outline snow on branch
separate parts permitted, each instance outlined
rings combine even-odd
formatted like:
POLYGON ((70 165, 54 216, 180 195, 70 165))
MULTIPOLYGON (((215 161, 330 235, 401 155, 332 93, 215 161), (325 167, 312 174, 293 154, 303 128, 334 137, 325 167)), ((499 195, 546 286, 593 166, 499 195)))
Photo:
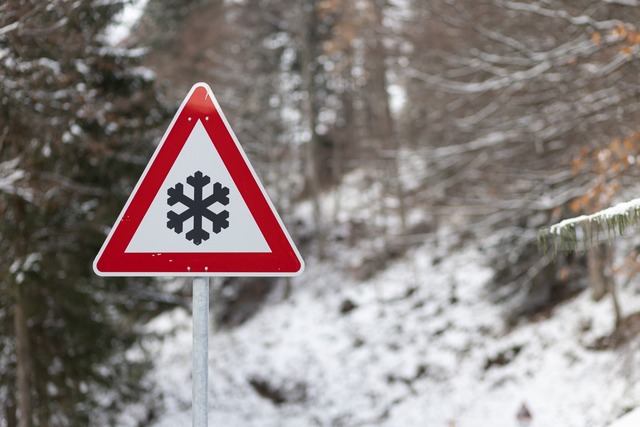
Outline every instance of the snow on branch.
POLYGON ((629 6, 634 7, 640 5, 640 2, 637 0, 605 0, 605 3, 619 4, 620 5, 629 6))
POLYGON ((0 162, 0 194, 2 192, 19 196, 28 201, 33 201, 33 196, 32 191, 25 186, 21 186, 19 183, 26 178, 27 175, 25 171, 19 168, 20 158, 13 158, 15 159, 0 162))
POLYGON ((492 77, 480 82, 466 82, 447 79, 435 74, 429 74, 416 69, 408 69, 411 76, 428 84, 432 84, 453 93, 466 93, 471 94, 504 89, 509 86, 519 82, 530 80, 539 76, 550 69, 552 65, 549 61, 543 61, 528 69, 515 71, 508 75, 492 77))
POLYGON ((3 35, 15 30, 18 29, 19 25, 19 21, 16 21, 12 23, 4 26, 0 28, 0 35, 3 35))
POLYGON ((590 245, 599 242, 599 235, 601 230, 605 231, 608 239, 623 234, 628 227, 637 225, 640 221, 640 198, 618 204, 590 215, 584 215, 564 220, 550 227, 547 231, 543 231, 540 235, 541 242, 547 249, 546 238, 547 234, 552 236, 555 251, 562 249, 576 250, 581 236, 586 250, 590 245))
POLYGON ((604 21, 598 21, 588 14, 586 14, 575 16, 564 10, 560 9, 549 9, 529 2, 505 1, 504 5, 509 8, 516 11, 523 11, 538 14, 545 17, 558 18, 564 19, 576 26, 589 25, 597 29, 602 30, 611 29, 618 25, 624 24, 622 21, 615 19, 604 21))

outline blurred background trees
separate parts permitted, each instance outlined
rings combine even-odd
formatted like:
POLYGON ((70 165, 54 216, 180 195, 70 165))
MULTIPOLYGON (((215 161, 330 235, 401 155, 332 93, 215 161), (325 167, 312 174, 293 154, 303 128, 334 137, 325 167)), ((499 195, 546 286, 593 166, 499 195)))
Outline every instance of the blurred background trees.
MULTIPOLYGON (((526 313, 574 293, 576 282, 554 263, 540 257, 535 243, 538 229, 568 215, 596 207, 584 203, 586 198, 614 197, 614 186, 597 185, 602 176, 595 168, 574 172, 581 156, 633 133, 638 104, 637 60, 638 41, 632 26, 639 8, 628 2, 543 2, 439 0, 424 2, 323 0, 292 7, 275 0, 259 4, 206 2, 190 7, 177 22, 180 35, 198 34, 201 44, 174 40, 172 49, 152 51, 150 66, 170 62, 175 53, 193 52, 188 60, 177 61, 183 65, 156 69, 162 79, 180 85, 182 75, 198 70, 201 79, 210 80, 236 129, 280 203, 288 206, 302 199, 312 202, 313 221, 305 230, 313 237, 315 254, 324 255, 327 241, 341 238, 337 230, 364 226, 374 241, 370 257, 377 260, 401 253, 408 245, 434 237, 425 231, 447 224, 453 233, 467 238, 500 229, 487 244, 496 266, 496 296, 517 296, 513 313, 526 313), (340 218, 342 178, 355 169, 362 170, 381 189, 373 203, 377 214, 363 225, 353 218, 340 218), (332 187, 333 211, 323 213, 317 200, 332 187), (410 163, 419 169, 408 173, 410 163)), ((587 273, 584 259, 572 256, 562 262, 579 276, 587 273)), ((627 181, 635 173, 631 166, 616 181, 627 181)), ((191 82, 183 82, 180 90, 184 92, 191 82)))
POLYGON ((424 13, 434 18, 436 31, 449 33, 451 46, 433 46, 424 50, 423 57, 410 71, 414 88, 408 92, 417 95, 425 86, 444 102, 427 114, 435 119, 426 121, 421 131, 429 141, 437 141, 440 146, 426 149, 432 164, 445 183, 442 193, 446 205, 457 199, 463 207, 479 206, 480 222, 469 221, 470 228, 477 230, 480 224, 503 229, 504 241, 495 247, 500 283, 524 285, 511 288, 520 291, 539 282, 551 294, 567 289, 555 266, 537 256, 530 243, 537 228, 567 214, 568 205, 593 187, 594 173, 573 174, 568 166, 579 151, 607 144, 613 137, 632 131, 637 113, 637 87, 632 81, 637 67, 632 56, 620 50, 620 30, 638 10, 634 7, 593 2, 454 2, 425 2, 424 13), (453 138, 453 143, 440 145, 453 138))
MULTIPOLYGON (((0 207, 3 217, 0 233, 3 241, 0 321, 2 377, 0 387, 8 427, 17 423, 16 415, 29 409, 35 425, 85 424, 95 407, 112 410, 123 396, 137 396, 137 377, 123 355, 136 339, 137 322, 164 303, 147 283, 95 279, 90 269, 92 259, 177 104, 195 81, 209 81, 233 128, 306 256, 326 260, 364 279, 415 244, 462 244, 469 239, 482 239, 496 271, 492 295, 514 319, 536 312, 586 287, 588 277, 601 288, 612 273, 607 250, 592 251, 590 256, 562 255, 555 263, 541 256, 536 245, 538 229, 567 216, 589 211, 625 195, 620 189, 634 188, 640 86, 637 82, 640 41, 634 26, 640 17, 640 6, 634 1, 397 0, 227 1, 217 0, 150 2, 131 36, 118 46, 110 46, 103 34, 123 5, 122 1, 34 2, 11 0, 0 5, 0 207), (366 206, 351 207, 348 190, 355 180, 374 195, 366 206), (341 246, 359 247, 364 255, 353 266, 337 255, 341 246), (109 399, 96 399, 101 386, 109 399)), ((245 291, 227 294, 250 299, 245 291)))
POLYGON ((0 379, 1 425, 108 425, 109 413, 116 413, 122 402, 139 394, 144 364, 127 359, 126 352, 136 341, 136 319, 153 305, 144 295, 147 284, 98 280, 91 271, 92 259, 102 242, 106 225, 113 221, 153 149, 151 137, 157 135, 157 126, 166 114, 155 90, 152 72, 140 67, 142 51, 108 45, 103 32, 123 6, 121 1, 38 2, 6 1, 0 5, 0 151, 1 158, 0 237, 5 245, 0 258, 2 277, 0 284, 0 334, 2 338, 2 375, 0 379))

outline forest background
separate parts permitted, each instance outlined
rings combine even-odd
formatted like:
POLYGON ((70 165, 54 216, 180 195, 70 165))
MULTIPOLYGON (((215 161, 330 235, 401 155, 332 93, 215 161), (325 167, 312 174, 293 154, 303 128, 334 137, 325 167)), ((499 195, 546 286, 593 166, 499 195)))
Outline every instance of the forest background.
MULTIPOLYGON (((447 257, 471 242, 479 242, 494 275, 487 285, 486 300, 501 307, 508 326, 530 321, 589 287, 595 300, 612 295, 615 326, 603 347, 629 338, 634 316, 621 310, 614 284, 631 282, 638 269, 635 250, 616 255, 609 245, 596 245, 584 253, 544 256, 537 244, 539 231, 566 217, 594 211, 635 192, 640 136, 637 126, 639 108, 640 3, 635 0, 582 1, 432 0, 182 1, 136 3, 143 14, 125 38, 110 37, 126 2, 115 0, 48 1, 6 0, 0 4, 0 232, 4 250, 0 255, 0 426, 109 425, 124 405, 142 399, 153 387, 143 380, 154 362, 149 354, 132 359, 129 352, 145 337, 145 323, 169 309, 189 305, 189 284, 135 279, 100 279, 93 274, 90 263, 181 100, 195 81, 208 82, 309 265, 326 263, 363 282, 419 246, 446 247, 447 257), (366 215, 353 214, 349 198, 355 180, 372 194, 366 215), (358 256, 346 263, 341 254, 356 247, 358 256)), ((217 325, 231 328, 247 320, 276 293, 285 300, 292 290, 289 281, 228 279, 218 283, 217 325)))

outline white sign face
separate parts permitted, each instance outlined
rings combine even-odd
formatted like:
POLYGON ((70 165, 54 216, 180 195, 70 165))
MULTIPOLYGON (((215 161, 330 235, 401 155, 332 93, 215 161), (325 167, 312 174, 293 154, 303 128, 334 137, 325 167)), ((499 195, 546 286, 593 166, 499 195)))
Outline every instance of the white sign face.
POLYGON ((271 250, 212 141, 200 120, 198 120, 176 160, 126 249, 127 253, 167 252, 210 253, 221 252, 225 253, 244 252, 265 253, 271 250), (186 236, 191 230, 202 228, 202 236, 190 239, 186 236), (175 228, 169 228, 168 212, 173 212, 177 218, 174 222, 175 228), (174 206, 169 205, 170 191, 174 196, 174 206), (206 182, 208 177, 208 183, 201 187, 199 182, 206 182), (189 204, 195 202, 191 208, 182 202, 189 204), (198 217, 201 224, 197 227, 198 217), (201 207, 211 202, 209 206, 201 207), (217 228, 215 223, 220 223, 217 228))

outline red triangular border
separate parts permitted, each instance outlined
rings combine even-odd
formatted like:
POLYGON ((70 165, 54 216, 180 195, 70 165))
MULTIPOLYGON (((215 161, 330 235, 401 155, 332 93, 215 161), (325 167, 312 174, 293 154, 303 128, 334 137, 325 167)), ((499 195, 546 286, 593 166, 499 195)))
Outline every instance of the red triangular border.
POLYGON ((103 276, 288 276, 300 274, 304 268, 304 263, 233 132, 225 118, 209 86, 198 82, 191 90, 183 102, 132 193, 94 262, 93 267, 96 274, 103 276), (208 133, 272 252, 268 253, 239 252, 227 253, 126 253, 126 249, 191 133, 199 118, 208 133))

